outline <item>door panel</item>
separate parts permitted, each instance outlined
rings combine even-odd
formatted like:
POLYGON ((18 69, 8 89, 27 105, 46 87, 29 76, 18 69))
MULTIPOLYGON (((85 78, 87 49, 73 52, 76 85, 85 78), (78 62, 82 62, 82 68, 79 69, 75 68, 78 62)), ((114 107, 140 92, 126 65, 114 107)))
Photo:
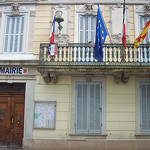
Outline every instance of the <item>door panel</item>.
POLYGON ((24 124, 24 99, 25 99, 24 95, 13 95, 12 98, 12 106, 11 117, 14 119, 12 125, 10 135, 11 136, 10 145, 22 145, 23 132, 24 124))
POLYGON ((10 97, 7 96, 9 95, 5 95, 1 96, 0 94, 0 144, 2 145, 6 145, 8 140, 7 138, 8 138, 7 136, 9 132, 10 124, 10 119, 9 121, 10 115, 10 97))
POLYGON ((14 93, 4 94, 0 93, 0 145, 4 145, 11 146, 9 145, 16 147, 20 147, 22 144, 23 133, 24 119, 24 106, 25 96, 24 92, 20 93, 14 93))

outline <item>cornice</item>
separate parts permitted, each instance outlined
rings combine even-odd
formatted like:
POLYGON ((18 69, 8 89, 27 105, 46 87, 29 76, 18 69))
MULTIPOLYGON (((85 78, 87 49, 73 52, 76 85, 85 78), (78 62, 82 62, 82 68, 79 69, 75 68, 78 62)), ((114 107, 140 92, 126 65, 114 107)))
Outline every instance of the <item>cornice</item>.
MULTIPOLYGON (((47 4, 54 5, 60 4, 67 5, 83 5, 83 4, 91 2, 92 3, 95 5, 113 5, 113 4, 115 5, 119 3, 119 4, 123 4, 124 2, 121 0, 81 0, 83 1, 79 0, 70 0, 72 1, 68 0, 63 0, 65 1, 59 0, 50 0, 52 1, 44 0, 39 0, 38 3, 39 4, 43 5, 47 4)), ((144 1, 140 0, 136 0, 132 1, 130 0, 126 0, 126 5, 138 5, 147 4, 145 3, 150 4, 150 1, 148 0, 142 0, 144 1)))

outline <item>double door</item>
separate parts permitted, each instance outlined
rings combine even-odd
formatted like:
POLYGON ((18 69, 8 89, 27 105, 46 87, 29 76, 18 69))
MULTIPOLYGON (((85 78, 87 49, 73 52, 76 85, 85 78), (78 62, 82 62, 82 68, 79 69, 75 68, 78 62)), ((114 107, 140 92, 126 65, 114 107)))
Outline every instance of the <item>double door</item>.
POLYGON ((0 145, 11 147, 18 148, 22 146, 23 133, 24 123, 24 108, 25 96, 24 92, 1 92, 0 95, 0 145))

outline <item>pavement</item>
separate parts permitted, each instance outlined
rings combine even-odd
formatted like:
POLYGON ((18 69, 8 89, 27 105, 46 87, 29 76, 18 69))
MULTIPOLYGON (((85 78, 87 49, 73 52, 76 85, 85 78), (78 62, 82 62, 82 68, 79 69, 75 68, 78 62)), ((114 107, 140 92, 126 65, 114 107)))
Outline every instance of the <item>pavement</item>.
POLYGON ((20 149, 14 148, 8 148, 4 146, 5 147, 1 147, 0 145, 0 150, 24 150, 22 149, 18 148, 20 149))

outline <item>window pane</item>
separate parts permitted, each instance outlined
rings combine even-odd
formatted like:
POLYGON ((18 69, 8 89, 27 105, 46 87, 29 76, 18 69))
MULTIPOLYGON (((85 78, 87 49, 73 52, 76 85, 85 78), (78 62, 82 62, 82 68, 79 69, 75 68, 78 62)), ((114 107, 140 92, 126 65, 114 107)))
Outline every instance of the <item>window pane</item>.
POLYGON ((79 25, 80 23, 79 31, 80 35, 79 36, 79 42, 82 43, 86 43, 90 41, 93 41, 94 43, 95 39, 96 23, 96 16, 80 16, 80 21, 79 25))
POLYGON ((7 16, 6 19, 6 26, 5 33, 4 48, 4 52, 16 53, 17 52, 22 52, 23 44, 23 40, 24 28, 24 24, 25 20, 24 16, 7 16))

